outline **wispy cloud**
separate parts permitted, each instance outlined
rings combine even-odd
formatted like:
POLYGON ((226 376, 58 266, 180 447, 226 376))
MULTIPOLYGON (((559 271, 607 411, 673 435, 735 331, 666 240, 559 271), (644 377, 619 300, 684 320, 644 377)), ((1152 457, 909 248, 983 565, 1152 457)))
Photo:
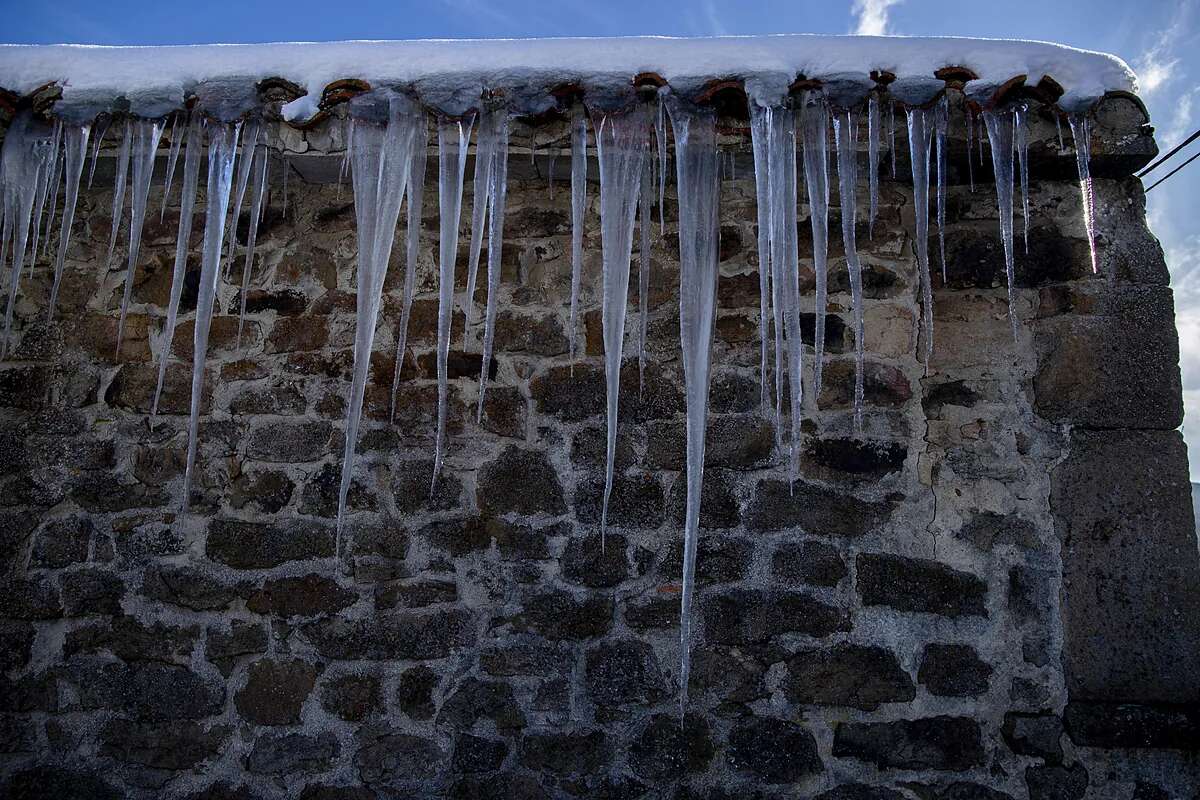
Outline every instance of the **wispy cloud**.
POLYGON ((888 33, 889 11, 891 7, 899 4, 903 0, 855 0, 851 12, 855 17, 855 24, 851 32, 860 35, 884 35, 888 33))
POLYGON ((1187 24, 1192 6, 1191 0, 1181 0, 1176 7, 1165 28, 1155 34, 1150 46, 1144 51, 1135 62, 1140 92, 1143 96, 1150 96, 1167 84, 1175 77, 1174 72, 1180 60, 1174 54, 1181 33, 1190 29, 1187 24))

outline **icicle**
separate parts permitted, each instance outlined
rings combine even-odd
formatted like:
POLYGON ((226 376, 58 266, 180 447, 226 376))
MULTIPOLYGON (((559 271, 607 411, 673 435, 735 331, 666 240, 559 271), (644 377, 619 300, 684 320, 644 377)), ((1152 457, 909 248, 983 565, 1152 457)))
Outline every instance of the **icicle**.
POLYGON ((597 150, 600 169, 600 202, 602 253, 602 316, 607 398, 607 441, 606 476, 601 515, 602 542, 607 526, 607 509, 612 487, 616 446, 619 386, 632 248, 633 226, 645 161, 648 155, 650 122, 645 108, 640 106, 625 114, 605 114, 597 128, 597 150))
POLYGON ((680 201, 679 226, 680 258, 680 329, 681 351, 686 391, 686 493, 681 624, 680 714, 686 707, 690 669, 691 611, 699 530, 699 518, 704 461, 718 269, 719 226, 718 221, 719 188, 716 143, 715 116, 712 112, 702 113, 672 103, 670 109, 675 141, 677 181, 680 201))
POLYGON ((933 303, 928 248, 929 204, 929 161, 934 109, 914 109, 907 112, 910 156, 912 168, 915 224, 916 228, 915 241, 918 265, 923 295, 923 312, 926 359, 927 364, 933 349, 933 303))
POLYGON ((1023 229, 1024 254, 1028 255, 1029 220, 1030 216, 1029 207, 1028 138, 1025 124, 1026 108, 1021 106, 1014 109, 1013 121, 1014 127, 1014 144, 1017 155, 1022 198, 1023 229))
POLYGON ((1057 133, 1058 149, 1061 154, 1065 149, 1062 126, 1061 125, 1061 117, 1056 114, 1055 117, 1056 131, 1057 133))
POLYGON ((485 320, 482 353, 483 358, 479 386, 477 421, 482 419, 488 371, 493 349, 495 323, 500 285, 504 221, 507 184, 507 163, 509 139, 509 120, 506 110, 492 113, 492 132, 490 136, 495 142, 488 194, 489 198, 489 234, 487 268, 488 295, 485 310, 485 320))
MULTIPOLYGON (((56 142, 52 165, 52 183, 49 197, 50 201, 46 223, 47 231, 43 241, 43 257, 49 253, 51 239, 49 232, 51 226, 56 215, 58 198, 63 176, 65 159, 60 153, 56 142)), ((60 121, 59 126, 59 140, 65 133, 65 126, 60 121)))
POLYGON ((443 457, 443 444, 448 402, 448 362, 453 304, 454 274, 461 212, 462 190, 470 132, 473 120, 459 121, 440 119, 438 123, 439 163, 439 299, 437 355, 438 411, 434 463, 431 491, 436 485, 443 457))
POLYGON ((41 136, 29 111, 22 111, 14 119, 4 140, 0 156, 3 166, 3 200, 5 216, 0 247, 0 271, 3 267, 4 255, 12 242, 12 265, 3 342, 0 342, 0 360, 7 355, 17 291, 32 228, 37 222, 33 219, 35 198, 40 180, 49 165, 50 137, 41 136))
POLYGON ((351 118, 345 123, 345 147, 339 170, 336 193, 336 198, 340 200, 343 181, 347 173, 351 158, 353 137, 355 125, 355 120, 351 118))
POLYGON ((232 262, 236 243, 236 232, 242 206, 250 175, 258 140, 259 124, 254 121, 247 123, 241 147, 241 159, 237 162, 236 181, 230 218, 231 232, 228 242, 223 273, 226 279, 232 262))
POLYGON ((341 560, 341 533, 353 470, 353 464, 372 349, 384 284, 400 209, 406 188, 418 131, 424 132, 424 117, 414 103, 401 95, 389 94, 389 117, 386 127, 362 124, 356 126, 352 176, 358 241, 356 321, 353 375, 348 398, 343 462, 339 487, 335 557, 341 560))
POLYGON ((975 129, 974 116, 970 108, 966 107, 964 112, 964 116, 966 125, 966 158, 970 191, 974 193, 975 189, 974 172, 972 157, 974 147, 975 129))
POLYGON ((647 345, 648 319, 648 300, 650 280, 651 256, 651 239, 650 230, 652 223, 651 206, 652 202, 653 180, 651 161, 647 160, 641 184, 639 204, 639 231, 640 235, 639 258, 639 333, 637 354, 639 370, 639 396, 641 396, 644 383, 645 357, 647 345))
POLYGON ((465 324, 464 346, 474 320, 474 301, 478 270, 484 232, 488 219, 489 200, 492 183, 492 173, 496 165, 497 139, 497 127, 493 119, 494 115, 504 115, 505 112, 485 110, 481 115, 476 136, 476 152, 473 185, 473 201, 470 244, 466 290, 464 304, 465 324))
MULTIPOLYGON (((768 329, 770 310, 770 212, 769 201, 770 181, 768 173, 768 152, 769 118, 766 110, 751 98, 749 102, 756 197, 757 244, 759 265, 758 272, 760 299, 759 307, 760 377, 760 411, 765 417, 770 409, 768 375, 768 356, 769 348, 768 329)), ((777 383, 779 367, 777 355, 776 363, 777 383)))
POLYGON ((425 175, 427 167, 427 125, 423 119, 417 126, 412 156, 407 193, 406 226, 406 268, 403 292, 401 317, 397 333, 397 344, 391 396, 390 419, 394 424, 399 383, 403 363, 412 303, 415 290, 418 265, 425 175))
POLYGON ((868 228, 869 238, 873 239, 874 226, 878 213, 879 179, 879 157, 881 117, 878 98, 876 94, 870 94, 868 102, 868 135, 869 195, 869 223, 868 228))
POLYGON ((129 168, 132 140, 133 139, 131 122, 127 119, 125 123, 123 136, 119 152, 117 170, 114 182, 112 220, 108 249, 105 263, 106 269, 111 263, 120 225, 120 220, 124 205, 124 198, 126 187, 126 180, 129 168))
POLYGON ((1088 239, 1091 265, 1093 274, 1098 273, 1098 261, 1095 244, 1096 234, 1095 229, 1096 219, 1093 182, 1090 172, 1090 122, 1084 114, 1070 114, 1068 120, 1075 146, 1077 166, 1082 198, 1084 222, 1088 239))
POLYGON ((548 169, 547 186, 550 198, 553 201, 555 189, 554 179, 555 165, 558 153, 557 150, 550 150, 548 158, 548 169))
POLYGON ((983 119, 990 141, 1005 262, 1008 296, 1008 314, 1015 343, 1018 330, 1014 302, 1014 285, 1015 281, 1014 252, 1013 190, 1014 180, 1013 157, 1014 127, 1017 117, 1013 112, 984 111, 983 119))
POLYGON ((891 165, 891 176, 894 181, 897 177, 897 156, 895 138, 896 133, 895 112, 895 103, 889 98, 888 105, 888 126, 889 142, 891 165))
POLYGON ((936 214, 943 285, 947 279, 947 269, 945 247, 945 234, 948 174, 947 159, 947 138, 949 123, 949 99, 944 94, 935 105, 934 120, 936 147, 936 214))
POLYGON ((198 176, 204 146, 199 115, 191 115, 188 121, 185 135, 186 145, 182 183, 179 222, 168 309, 162 335, 162 346, 158 356, 157 382, 151 409, 151 420, 156 417, 168 359, 173 341, 179 304, 184 286, 188 251, 193 221, 193 215, 199 181, 198 176))
POLYGON ((182 114, 177 114, 173 120, 170 137, 170 146, 160 213, 160 223, 165 217, 165 213, 179 154, 184 140, 184 131, 179 130, 179 121, 182 114))
POLYGON ((861 268, 856 247, 855 223, 857 214, 856 192, 857 178, 857 122, 848 110, 834 116, 834 128, 837 158, 843 241, 852 296, 852 308, 856 354, 856 364, 853 403, 854 430, 861 433, 863 410, 864 341, 863 298, 861 268))
POLYGON ((210 127, 210 138, 207 179, 205 228, 201 262, 201 275, 195 316, 188 443, 183 492, 183 508, 188 508, 197 446, 197 434, 208 341, 215 298, 219 280, 224 230, 231 188, 234 159, 237 146, 240 124, 210 127))
POLYGON ((829 125, 829 111, 824 97, 813 91, 809 97, 801 113, 801 121, 805 175, 810 211, 815 279, 814 396, 819 397, 822 386, 824 345, 827 301, 828 212, 829 196, 827 158, 827 132, 829 125))
POLYGON ((570 357, 572 372, 577 353, 578 305, 582 266, 583 224, 586 204, 587 138, 587 120, 584 114, 580 113, 572 120, 571 189, 571 217, 572 223, 571 246, 571 289, 568 333, 570 357))
POLYGON ((131 296, 135 271, 140 250, 141 238, 149 190, 152 181, 155 158, 164 125, 158 120, 138 120, 132 125, 135 141, 132 162, 132 186, 130 227, 127 269, 116 340, 116 352, 119 356, 125 321, 131 296))
POLYGON ((53 282, 48 305, 47 319, 53 319, 70 239, 80 182, 86 156, 90 125, 86 124, 78 127, 68 127, 65 132, 65 173, 66 191, 53 282))
POLYGON ((100 147, 111 125, 111 118, 106 118, 100 128, 98 133, 93 142, 91 161, 87 187, 91 189, 97 164, 100 147))
MULTIPOLYGON (((799 312, 800 298, 798 275, 796 131, 795 114, 790 108, 773 107, 768 110, 768 173, 770 181, 770 228, 772 299, 775 308, 776 342, 780 346, 779 329, 786 338, 786 350, 790 415, 791 421, 789 465, 789 481, 794 483, 799 471, 803 390, 803 361, 804 349, 799 312)), ((784 356, 780 347, 777 359, 784 356)))
POLYGON ((285 152, 281 156, 283 177, 282 182, 282 205, 281 218, 286 219, 288 208, 288 189, 290 170, 289 155, 285 152))
POLYGON ((45 167, 39 175, 32 228, 32 238, 29 261, 31 276, 36 260, 43 219, 43 213, 57 172, 58 154, 62 131, 62 121, 56 121, 54 127, 45 167))
POLYGON ((665 187, 668 169, 668 153, 666 131, 665 110, 661 95, 658 100, 656 112, 655 133, 658 155, 658 199, 660 222, 660 235, 665 235, 665 187))
MULTIPOLYGON (((248 131, 248 136, 252 137, 253 143, 248 152, 243 144, 243 159, 250 159, 257 168, 253 176, 254 186, 248 223, 247 237, 240 294, 239 322, 237 332, 236 347, 240 350, 240 342, 243 330, 250 276, 252 272, 257 239, 257 230, 260 223, 260 215, 264 202, 266 187, 266 171, 269 155, 266 147, 259 148, 257 144, 259 129, 248 131)), ((230 241, 236 239, 236 226, 239 214, 233 217, 233 228, 230 241)))

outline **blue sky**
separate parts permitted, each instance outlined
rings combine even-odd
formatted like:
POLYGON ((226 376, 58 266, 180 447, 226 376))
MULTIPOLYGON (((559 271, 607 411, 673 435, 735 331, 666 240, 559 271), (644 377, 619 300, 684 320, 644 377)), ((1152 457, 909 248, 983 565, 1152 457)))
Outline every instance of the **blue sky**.
MULTIPOLYGON (((682 0, 673 2, 558 0, 547 2, 488 0, 359 0, 343 5, 311 0, 180 3, 58 0, 40 3, 0 0, 5 25, 0 38, 17 43, 171 44, 313 40, 653 34, 677 35, 750 34, 793 32, 980 36, 1048 40, 1117 54, 1131 64, 1142 79, 1142 91, 1164 151, 1200 127, 1200 0, 1089 0, 1082 2, 1035 0, 981 3, 946 0, 682 0)), ((1200 482, 1200 217, 1200 161, 1149 193, 1149 217, 1166 251, 1176 294, 1187 417, 1184 428, 1192 454, 1192 479, 1200 482)))

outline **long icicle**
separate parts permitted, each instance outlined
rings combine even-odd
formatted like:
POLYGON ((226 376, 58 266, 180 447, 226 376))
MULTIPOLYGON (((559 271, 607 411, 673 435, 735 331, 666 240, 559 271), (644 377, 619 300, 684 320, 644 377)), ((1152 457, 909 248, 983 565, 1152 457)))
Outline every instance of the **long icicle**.
POLYGON ((180 113, 174 117, 170 135, 170 144, 168 160, 166 168, 160 213, 160 223, 165 217, 165 210, 167 205, 179 155, 185 138, 186 124, 184 130, 180 130, 179 121, 184 114, 180 113))
POLYGON ((828 214, 829 194, 827 156, 827 131, 829 127, 829 109, 824 96, 816 92, 810 92, 801 114, 805 175, 810 211, 815 279, 814 385, 814 398, 819 397, 823 380, 823 362, 827 299, 828 214))
POLYGON ((181 193, 179 222, 168 309, 162 335, 162 344, 158 354, 157 381, 151 408, 151 421, 156 417, 167 365, 174 336, 179 305, 185 281, 187 259, 199 179, 199 173, 204 147, 200 115, 192 114, 187 122, 186 135, 186 146, 181 193))
POLYGON ((183 491, 183 508, 189 507, 197 445, 197 433, 200 407, 202 396, 207 348, 213 309, 219 280, 224 230, 230 196, 234 159, 241 124, 210 126, 210 137, 207 178, 205 227, 201 263, 201 275, 197 301, 194 333, 190 412, 188 428, 188 444, 183 491))
POLYGON ((572 373, 577 354, 578 305, 582 268, 584 214, 586 206, 587 138, 587 117, 581 111, 573 118, 571 132, 572 141, 571 164, 571 278, 568 336, 571 367, 572 373))
POLYGON ((29 262, 31 275, 36 261, 39 242, 46 204, 57 169, 58 153, 62 131, 62 121, 55 121, 53 132, 45 166, 39 174, 36 191, 35 208, 32 223, 32 237, 29 262))
MULTIPOLYGON (((57 206, 64 170, 65 157, 56 143, 54 157, 52 162, 51 189, 49 195, 49 204, 46 221, 46 234, 43 241, 43 258, 49 253, 51 240, 49 232, 56 215, 57 206)), ((65 124, 60 122, 58 129, 64 150, 66 145, 65 141, 66 129, 65 124)))
POLYGON ((834 116, 834 129, 837 158, 843 241, 851 289, 856 361, 853 401, 853 422, 856 433, 862 431, 864 388, 864 342, 863 299, 861 268, 857 252, 855 222, 856 218, 857 152, 857 121, 850 111, 843 111, 834 116))
POLYGON ((120 226, 121 217, 123 209, 133 138, 131 121, 126 119, 119 152, 116 175, 114 181, 112 219, 112 226, 105 264, 107 268, 111 263, 120 226))
POLYGON ((1014 262, 1014 217, 1013 204, 1014 172, 1013 155, 1015 114, 1011 111, 985 111, 983 115, 991 149, 1005 262, 1008 299, 1008 314, 1014 342, 1017 338, 1018 328, 1014 302, 1015 269, 1014 262))
POLYGON ((719 229, 718 210, 720 196, 716 142, 715 113, 700 112, 673 102, 669 107, 675 140, 677 186, 679 198, 680 288, 680 338, 686 397, 686 492, 681 626, 680 711, 682 716, 687 704, 692 630, 690 610, 693 600, 703 474, 718 270, 719 229))
POLYGON ((424 118, 412 101, 393 92, 388 96, 389 112, 387 127, 363 124, 356 125, 352 175, 358 241, 356 319, 353 374, 348 396, 343 463, 339 488, 334 557, 341 563, 341 539, 347 499, 353 473, 354 459, 371 354, 386 275, 400 210, 408 180, 412 152, 419 130, 424 131, 424 118))
POLYGON ((417 125, 409 175, 406 214, 406 267, 403 291, 401 316, 397 332, 396 352, 390 404, 390 421, 394 424, 400 377, 404 360, 412 304, 415 290, 419 258, 425 175, 427 167, 427 123, 423 120, 417 125))
POLYGON ((1014 109, 1014 145, 1017 153, 1022 200, 1023 228, 1023 240, 1025 255, 1029 253, 1029 225, 1030 221, 1029 198, 1028 141, 1028 137, 1025 122, 1027 111, 1026 106, 1019 106, 1014 109))
POLYGON ((651 245, 653 174, 651 168, 652 161, 648 159, 643 173, 642 186, 639 195, 639 263, 638 286, 639 318, 638 322, 639 332, 638 341, 639 397, 643 391, 648 327, 648 300, 650 284, 651 256, 651 245))
POLYGON ((65 134, 65 181, 66 185, 64 205, 53 282, 48 305, 47 320, 53 319, 71 235, 79 188, 87 152, 88 141, 91 128, 88 124, 68 127, 65 134))
POLYGON ((881 126, 881 119, 878 96, 873 92, 868 98, 868 117, 869 219, 868 228, 869 238, 873 239, 874 226, 878 213, 879 181, 879 157, 881 126))
POLYGON ((158 120, 138 120, 133 125, 135 142, 132 163, 132 193, 130 205, 130 227, 127 269, 116 338, 116 353, 119 357, 125 322, 131 297, 137 263, 140 252, 141 238, 150 186, 153 178, 154 163, 164 124, 158 120))
POLYGON ((465 324, 464 347, 474 320, 474 301, 480 256, 485 228, 489 220, 488 216, 490 193, 493 184, 492 174, 496 164, 497 142, 497 130, 493 116, 507 114, 502 110, 486 110, 481 113, 476 138, 476 152, 473 182, 473 201, 466 292, 464 302, 465 324))
POLYGON ((228 238, 223 273, 223 280, 227 280, 233 259, 237 238, 236 233, 245 194, 249 181, 258 139, 259 125, 257 121, 246 122, 246 128, 242 137, 241 158, 237 161, 235 189, 233 191, 230 216, 231 234, 228 238))
POLYGON ((613 483, 617 430, 620 376, 632 250, 633 227, 645 161, 648 156, 650 124, 645 107, 639 106, 628 112, 605 114, 595 127, 600 174, 600 197, 602 256, 602 328, 605 361, 607 438, 605 482, 601 515, 601 531, 602 545, 607 528, 607 511, 613 483))
POLYGON ((98 132, 93 141, 90 167, 87 188, 90 189, 93 183, 100 147, 108 131, 111 127, 111 117, 102 114, 103 122, 98 123, 99 127, 98 132))
MULTIPOLYGON (((770 225, 768 159, 768 117, 766 109, 753 99, 749 99, 755 181, 757 234, 759 299, 760 387, 760 411, 766 417, 770 408, 770 396, 768 380, 768 372, 770 301, 770 225)), ((776 358, 776 373, 778 379, 779 365, 776 358)))
POLYGON ((439 158, 439 294, 437 356, 438 401, 434 464, 431 491, 435 489, 443 458, 443 447, 448 401, 448 363, 453 305, 454 273, 459 234, 463 182, 470 131, 473 119, 462 121, 439 119, 438 126, 439 158))
MULTIPOLYGON (((240 349, 246 310, 249 282, 253 267, 261 209, 263 205, 266 191, 266 167, 269 157, 268 148, 258 146, 257 129, 247 132, 255 142, 248 152, 243 144, 243 158, 251 160, 255 168, 252 177, 254 185, 248 222, 247 236, 240 293, 240 305, 236 344, 236 348, 240 349)), ((236 239, 236 227, 239 214, 232 218, 234 227, 230 240, 236 239)))
POLYGON ((923 298, 923 312, 926 364, 933 351, 933 307, 928 245, 929 207, 929 167, 934 109, 911 109, 907 113, 909 144, 913 183, 915 226, 915 244, 923 298))
POLYGON ((665 235, 665 190, 668 168, 668 147, 665 116, 665 105, 660 95, 657 102, 655 126, 655 133, 658 156, 658 200, 660 223, 660 235, 665 235))
POLYGON ((949 126, 949 101, 947 96, 943 94, 936 104, 934 114, 934 122, 936 146, 936 214, 943 285, 947 279, 947 270, 945 246, 945 236, 948 172, 948 163, 947 138, 949 126))
POLYGON ((5 217, 3 244, 0 248, 0 268, 3 268, 3 256, 12 242, 12 266, 3 340, 0 344, 0 360, 7 356, 16 297, 25 255, 31 234, 31 228, 35 223, 33 218, 35 197, 39 180, 49 165, 49 137, 41 136, 29 111, 23 111, 16 116, 7 133, 0 156, 4 174, 3 197, 5 217))
POLYGON ((501 272, 501 260, 503 245, 504 218, 507 189, 507 169, 509 134, 509 120, 507 111, 495 111, 493 115, 494 154, 490 177, 489 196, 489 233, 487 267, 487 294, 477 415, 477 422, 482 420, 489 368, 492 356, 501 272))

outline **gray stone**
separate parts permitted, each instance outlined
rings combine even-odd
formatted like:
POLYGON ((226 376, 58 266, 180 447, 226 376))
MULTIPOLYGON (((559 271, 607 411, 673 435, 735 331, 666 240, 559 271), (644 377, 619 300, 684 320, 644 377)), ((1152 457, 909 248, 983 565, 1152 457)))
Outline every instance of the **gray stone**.
POLYGON ((824 769, 814 737, 807 729, 786 720, 754 716, 739 720, 730 731, 726 759, 732 769, 749 774, 761 782, 771 785, 793 783, 805 777, 818 774, 824 769))
POLYGON ((1038 546, 1037 528, 1034 524, 1016 515, 1003 515, 990 512, 981 512, 972 516, 955 534, 956 538, 971 542, 979 549, 990 552, 996 545, 1013 545, 1026 549, 1032 549, 1038 546))
POLYGON ((918 673, 918 681, 936 696, 961 697, 978 697, 988 691, 992 667, 981 660, 973 647, 963 644, 934 644, 926 645, 918 673))
POLYGON ((331 733, 323 732, 316 735, 283 732, 279 733, 272 732, 261 735, 256 740, 246 760, 246 767, 250 772, 269 775, 290 775, 300 773, 314 773, 326 771, 340 752, 338 741, 331 733))
POLYGON ((198 723, 140 723, 118 718, 108 722, 100 732, 101 754, 125 763, 163 770, 188 770, 218 755, 229 735, 229 727, 216 726, 206 729, 198 723))
POLYGON ((1070 767, 1058 766, 1031 766, 1026 769, 1025 774, 1030 800, 1082 800, 1085 796, 1089 782, 1088 773, 1082 764, 1076 763, 1070 767))
POLYGON ((1062 721, 1058 716, 1048 713, 1030 713, 1010 712, 1005 714, 1002 734, 1006 743, 1017 754, 1044 758, 1049 764, 1061 763, 1063 753, 1060 740, 1064 730, 1062 721))
POLYGON ((509 751, 508 746, 503 741, 463 733, 455 737, 450 767, 454 772, 468 774, 494 771, 500 767, 509 751))
POLYGON ((772 557, 772 575, 776 581, 787 585, 799 583, 824 587, 835 587, 848 575, 848 568, 838 548, 833 546, 811 541, 782 543, 772 557))
POLYGON ((1156 748, 1175 749, 1195 752, 1200 751, 1200 710, 1194 705, 1147 706, 1127 703, 1104 703, 1071 701, 1066 708, 1064 718, 1067 734, 1076 745, 1088 747, 1117 748, 1156 748))
POLYGON ((874 530, 887 519, 890 511, 889 504, 864 501, 851 495, 798 481, 791 487, 787 481, 765 478, 759 482, 753 500, 745 513, 747 525, 751 530, 770 531, 797 529, 811 535, 851 538, 861 536, 874 530))
POLYGON ((701 715, 687 714, 681 724, 677 716, 658 714, 651 718, 632 742, 629 749, 629 767, 641 778, 655 782, 675 780, 688 773, 703 772, 716 753, 707 721, 701 715))
POLYGON ((355 755, 354 762, 362 779, 368 786, 382 790, 399 791, 415 788, 419 783, 434 778, 440 770, 446 756, 436 742, 417 736, 400 733, 377 736, 365 743, 355 755))
POLYGON ((799 633, 816 637, 829 636, 836 632, 850 630, 850 619, 848 613, 800 592, 735 589, 706 595, 701 600, 701 614, 704 624, 706 641, 713 644, 740 645, 762 644, 782 633, 799 633))
POLYGON ((526 727, 526 718, 514 697, 512 686, 505 682, 480 680, 471 676, 463 680, 445 700, 438 717, 438 725, 460 730, 471 730, 480 719, 490 719, 498 730, 511 730, 526 727))
POLYGON ((532 770, 549 772, 561 776, 593 774, 603 767, 609 758, 609 748, 604 733, 598 730, 584 731, 568 731, 527 733, 521 740, 519 759, 522 765, 532 770))
POLYGON ((900 611, 928 613, 951 617, 972 616, 987 616, 986 601, 987 587, 983 580, 969 573, 958 571, 938 562, 877 553, 860 553, 857 557, 857 588, 864 604, 872 606, 887 606, 900 611))
POLYGON ((843 644, 824 650, 801 651, 789 659, 787 677, 783 687, 789 701, 796 703, 853 707, 873 711, 883 703, 909 702, 915 698, 915 688, 911 678, 900 666, 894 654, 886 648, 843 644))
POLYGON ((476 635, 473 620, 468 612, 460 609, 419 613, 398 613, 375 615, 365 619, 327 618, 303 627, 304 634, 324 657, 339 660, 392 660, 397 659, 420 660, 444 658, 456 649, 473 645, 476 635))
POLYGON ((602 706, 616 706, 630 704, 642 706, 652 704, 666 695, 666 683, 653 649, 647 643, 635 640, 620 640, 599 645, 589 650, 586 656, 584 682, 588 695, 595 704, 602 706))
POLYGON ((939 716, 930 718, 884 722, 841 722, 836 725, 832 752, 835 757, 849 757, 873 763, 880 768, 921 769, 961 771, 985 764, 985 754, 978 722, 964 717, 939 716))

